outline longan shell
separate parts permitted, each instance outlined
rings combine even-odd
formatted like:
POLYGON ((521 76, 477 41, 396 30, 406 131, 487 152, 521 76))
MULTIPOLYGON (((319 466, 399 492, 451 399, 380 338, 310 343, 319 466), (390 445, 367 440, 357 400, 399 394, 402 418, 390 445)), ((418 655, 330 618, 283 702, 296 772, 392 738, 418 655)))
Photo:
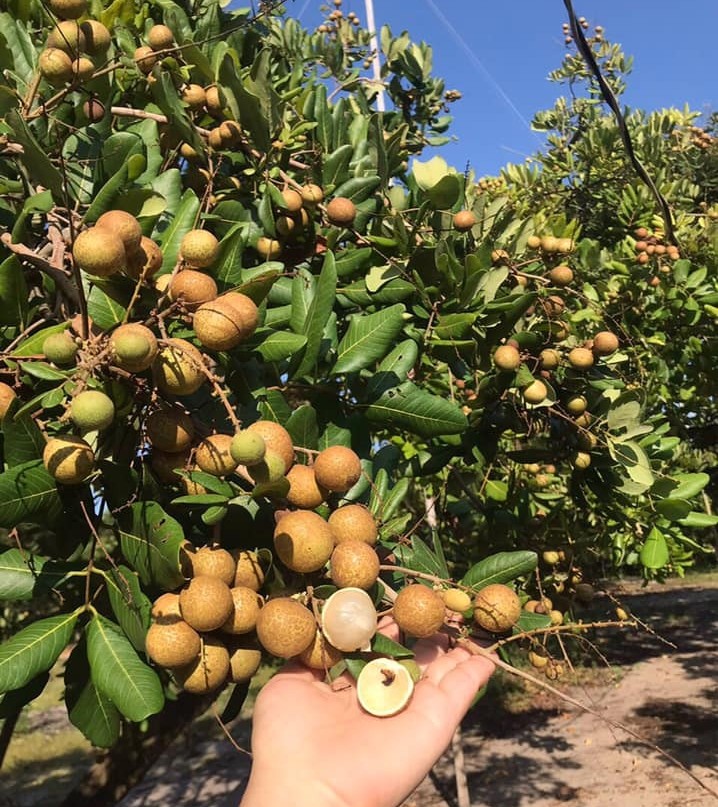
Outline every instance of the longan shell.
POLYGON ((180 593, 180 608, 182 617, 191 627, 200 632, 216 630, 222 626, 232 613, 234 607, 234 603, 229 586, 218 578, 206 575, 193 577, 180 593))
POLYGON ((232 436, 224 434, 215 434, 209 436, 197 446, 195 454, 195 461, 199 469, 214 476, 224 476, 233 472, 237 467, 237 463, 231 455, 230 448, 232 436))
POLYGON ((380 567, 380 560, 375 550, 368 544, 359 540, 346 540, 337 544, 330 557, 330 577, 339 588, 354 587, 368 590, 376 581, 379 575, 380 567))
POLYGON ((197 309, 202 305, 215 299, 218 293, 217 284, 211 276, 203 272, 193 269, 184 269, 176 274, 171 281, 168 289, 170 298, 174 300, 182 300, 187 309, 193 311, 197 309))
POLYGON ((256 629, 258 640, 268 653, 276 657, 287 659, 302 653, 314 640, 316 632, 316 622, 311 612, 299 602, 289 597, 280 597, 268 601, 261 609, 257 621, 256 629))
POLYGON ((231 592, 233 600, 233 612, 221 627, 222 631, 229 634, 238 635, 249 633, 255 629, 262 602, 261 597, 249 587, 232 587, 231 592))
POLYGON ((16 400, 17 396, 12 387, 3 382, 0 382, 0 423, 4 419, 13 403, 16 400))
POLYGON ((196 548, 190 545, 185 545, 180 552, 180 562, 183 575, 189 578, 204 576, 216 577, 229 586, 233 586, 236 570, 236 563, 230 552, 217 545, 212 545, 196 548))
POLYGON ((167 345, 159 352, 152 365, 154 372, 156 385, 163 394, 181 396, 194 394, 205 381, 205 376, 201 369, 203 365, 201 353, 192 344, 185 340, 177 338, 167 339, 167 345))
POLYGON ((43 462, 47 470, 58 482, 68 485, 73 485, 82 483, 94 469, 95 459, 93 450, 87 442, 81 438, 69 435, 50 438, 47 442, 43 451, 43 462))
POLYGON ((91 275, 99 277, 107 277, 124 270, 126 262, 126 253, 123 242, 119 235, 104 228, 90 227, 77 235, 73 244, 72 252, 74 260, 80 269, 91 275))
POLYGON ((320 631, 316 631, 315 637, 311 644, 303 651, 299 654, 298 658, 303 664, 311 669, 320 670, 328 670, 341 661, 343 657, 343 653, 329 643, 320 631))
POLYGON ((518 620, 521 614, 521 604, 518 596, 514 590, 502 584, 492 584, 480 590, 474 599, 474 620, 482 629, 495 633, 502 633, 511 629, 518 620))
POLYGON ((346 492, 360 479, 362 470, 359 458, 352 449, 342 446, 330 446, 319 453, 315 460, 313 467, 317 483, 328 490, 342 493, 346 492))
POLYGON ((259 560, 257 553, 251 550, 232 550, 231 554, 236 563, 236 567, 233 585, 236 587, 247 587, 255 591, 259 591, 264 582, 265 576, 264 570, 259 560))
POLYGON ((289 471, 286 476, 290 486, 287 496, 289 503, 298 508, 312 510, 319 506, 329 493, 317 484, 313 469, 305 465, 296 464, 289 471))
POLYGON ((442 597, 436 592, 426 586, 417 583, 408 585, 399 591, 393 606, 393 617, 400 629, 412 636, 419 638, 426 638, 437 632, 444 622, 445 612, 445 606, 442 597))
POLYGON ((119 367, 129 372, 142 372, 150 367, 158 354, 159 349, 156 337, 150 329, 139 323, 127 323, 120 326, 113 331, 109 339, 109 343, 114 363, 119 367))
POLYGON ((224 684, 230 672, 229 652, 225 644, 214 637, 204 637, 200 657, 194 663, 175 670, 175 677, 178 683, 184 690, 193 694, 204 694, 214 691, 224 684))
POLYGON ((352 225, 356 217, 357 211, 356 205, 349 199, 345 197, 335 197, 326 205, 326 215, 329 222, 334 225, 346 227, 352 225))
POLYGON ((285 473, 291 468, 294 463, 294 450, 291 436, 285 428, 276 422, 267 420, 258 420, 247 427, 247 430, 258 433, 264 440, 267 448, 282 458, 285 465, 285 473))
POLYGON ((185 412, 177 408, 157 410, 149 415, 145 424, 147 436, 153 447, 166 452, 178 452, 183 451, 190 447, 194 438, 195 430, 191 417, 185 412))
POLYGON ((175 617, 161 617, 158 621, 151 625, 146 635, 145 644, 147 655, 156 663, 165 668, 175 668, 190 664, 199 657, 201 649, 201 642, 199 634, 184 621, 175 617))
POLYGON ((195 312, 193 319, 193 328, 198 339, 204 347, 213 350, 223 351, 233 349, 251 334, 245 328, 240 312, 222 298, 218 298, 200 305, 195 312))
POLYGON ((128 212, 120 210, 110 210, 101 215, 95 223, 95 226, 114 233, 119 236, 123 243, 126 253, 132 253, 137 251, 140 247, 142 236, 142 231, 138 220, 128 212))
POLYGON ((334 547, 334 539, 332 529, 322 517, 311 511, 301 510, 286 514, 281 518, 274 531, 274 545, 277 556, 287 568, 300 573, 307 573, 319 570, 328 562, 334 547))
POLYGON ((371 546, 377 543, 378 531, 376 522, 372 514, 365 506, 358 504, 350 504, 339 508, 331 513, 328 522, 333 532, 337 544, 348 540, 361 541, 371 546))

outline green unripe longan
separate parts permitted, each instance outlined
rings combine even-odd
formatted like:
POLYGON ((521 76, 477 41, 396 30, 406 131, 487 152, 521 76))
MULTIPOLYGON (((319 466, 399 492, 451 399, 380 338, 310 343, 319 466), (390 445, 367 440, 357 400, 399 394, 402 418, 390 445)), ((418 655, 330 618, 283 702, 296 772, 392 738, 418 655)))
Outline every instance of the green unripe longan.
MULTIPOLYGON (((242 430, 234 435, 230 448, 230 453, 237 463, 250 467, 258 464, 264 460, 266 449, 266 444, 263 438, 258 433, 242 430)), ((284 466, 281 473, 284 474, 284 466)))
POLYGON ((67 366, 73 364, 78 350, 78 346, 70 334, 66 331, 49 335, 44 341, 42 347, 42 351, 48 360, 60 366, 67 366))
POLYGON ((98 390, 87 390, 80 393, 74 398, 70 407, 70 413, 72 421, 83 432, 106 429, 113 422, 115 414, 114 403, 106 394, 98 390))

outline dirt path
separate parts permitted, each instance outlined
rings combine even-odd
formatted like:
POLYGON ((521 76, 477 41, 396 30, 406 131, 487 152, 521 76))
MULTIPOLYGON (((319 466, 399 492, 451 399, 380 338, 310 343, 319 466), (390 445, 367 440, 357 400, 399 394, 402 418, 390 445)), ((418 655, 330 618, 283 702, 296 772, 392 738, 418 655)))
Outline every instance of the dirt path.
MULTIPOLYGON (((567 803, 587 807, 682 807, 712 804, 712 798, 681 771, 667 764, 659 755, 597 719, 538 692, 529 698, 528 707, 515 714, 494 702, 486 702, 464 725, 464 748, 472 807, 558 807, 567 803)), ((718 691, 716 687, 716 648, 718 641, 718 587, 690 588, 650 588, 647 593, 618 593, 634 613, 645 618, 659 634, 677 644, 676 652, 646 633, 610 636, 601 642, 601 649, 617 667, 617 682, 571 690, 573 694, 616 721, 625 723, 682 761, 691 771, 718 788, 718 691)), ((224 740, 202 740, 196 734, 155 767, 148 779, 121 802, 121 807, 212 805, 236 805, 248 769, 246 760, 224 740), (191 773, 177 771, 175 761, 180 753, 189 761, 191 773)), ((445 756, 405 807, 457 807, 451 760, 445 756)), ((248 724, 236 723, 232 732, 239 745, 248 745, 248 724)), ((596 611, 605 613, 606 603, 597 603, 596 611)))

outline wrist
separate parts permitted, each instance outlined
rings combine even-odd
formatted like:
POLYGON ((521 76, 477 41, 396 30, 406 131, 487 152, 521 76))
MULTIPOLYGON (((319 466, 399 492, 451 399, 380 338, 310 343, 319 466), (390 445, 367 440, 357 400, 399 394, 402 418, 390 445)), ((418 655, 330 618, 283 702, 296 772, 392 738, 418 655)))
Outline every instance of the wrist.
POLYGON ((302 781, 293 776, 290 781, 279 769, 279 764, 276 769, 269 771, 258 770, 253 766, 244 795, 240 803, 240 807, 284 807, 289 802, 294 807, 352 807, 326 784, 316 780, 302 781))

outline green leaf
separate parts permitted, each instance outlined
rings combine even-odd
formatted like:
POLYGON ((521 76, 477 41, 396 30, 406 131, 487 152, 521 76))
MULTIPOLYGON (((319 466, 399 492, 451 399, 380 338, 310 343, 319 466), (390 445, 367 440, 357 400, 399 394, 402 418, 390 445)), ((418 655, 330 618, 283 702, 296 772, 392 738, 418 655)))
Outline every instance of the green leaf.
POLYGON ((665 518, 672 521, 678 521, 686 517, 691 512, 691 505, 687 500, 672 496, 672 497, 659 500, 655 502, 655 508, 658 513, 665 518))
POLYGON ((162 71, 151 86, 152 95, 157 105, 166 116, 172 129, 180 135, 183 141, 187 142, 200 154, 205 154, 205 146, 190 118, 190 113, 181 100, 173 81, 173 78, 168 71, 162 71))
POLYGON ((39 674, 50 669, 70 640, 77 618, 77 612, 44 618, 37 621, 22 629, 0 646, 0 694, 24 686, 39 674))
POLYGON ((526 550, 507 552, 500 552, 488 557, 471 567, 461 581, 463 585, 479 590, 493 583, 508 583, 519 577, 530 573, 537 567, 538 557, 535 552, 526 550))
POLYGON ((311 404, 305 404, 293 411, 285 426, 291 436, 295 446, 303 447, 309 449, 317 449, 319 441, 319 431, 317 423, 317 415, 315 410, 311 404))
POLYGON ((180 571, 179 552, 185 540, 181 525, 166 513, 157 502, 140 502, 132 505, 122 512, 120 519, 120 542, 123 554, 128 563, 137 571, 143 584, 148 585, 154 584, 166 590, 171 590, 181 585, 185 581, 180 571))
POLYGON ((448 164, 443 158, 437 155, 426 162, 422 162, 415 159, 412 165, 412 174, 419 188, 425 191, 437 185, 450 171, 448 164))
POLYGON ((0 325, 23 325, 28 307, 28 289, 21 263, 16 256, 12 255, 0 264, 0 325))
POLYGON ((462 433, 467 427, 467 420, 460 408, 449 400, 430 393, 418 387, 409 380, 385 391, 365 409, 367 420, 383 425, 399 426, 424 437, 462 433))
POLYGON ((249 350, 259 353, 264 361, 271 362, 278 362, 298 354, 307 342, 307 337, 302 334, 297 334, 290 331, 277 331, 270 328, 258 328, 254 335, 246 342, 241 345, 241 350, 249 350))
POLYGON ((52 163, 47 154, 47 150, 40 145, 18 111, 13 108, 5 117, 5 121, 13 133, 13 140, 22 146, 22 152, 16 157, 24 166, 34 185, 40 185, 51 190, 56 203, 64 204, 65 198, 62 177, 59 171, 52 163))
POLYGON ((185 495, 177 497, 172 500, 172 504, 186 504, 195 506, 218 505, 225 505, 229 500, 227 496, 213 493, 205 493, 207 494, 185 495))
POLYGON ((153 231, 152 237, 162 249, 163 255, 163 264, 158 274, 162 274, 172 271, 177 263, 181 241, 185 234, 194 228, 196 219, 200 208, 200 202, 193 190, 187 188, 182 196, 179 204, 175 210, 170 208, 162 214, 153 231))
POLYGON ((388 657, 395 658, 411 658, 415 655, 413 651, 390 639, 381 633, 376 633, 371 642, 371 646, 372 652, 388 657))
POLYGON ((108 698, 128 720, 139 722, 160 711, 165 703, 162 685, 155 671, 142 661, 130 642, 117 625, 97 613, 86 628, 88 658, 93 682, 98 691, 108 698))
POLYGON ((92 280, 86 277, 83 284, 85 288, 89 315, 96 325, 103 330, 107 331, 122 323, 127 312, 127 307, 132 296, 134 287, 127 279, 118 277, 105 279, 92 278, 92 280))
POLYGON ((0 475, 0 527, 11 528, 22 522, 42 523, 50 525, 61 515, 62 508, 55 481, 45 468, 41 460, 34 460, 11 468, 0 475))
POLYGON ((417 536, 412 536, 411 546, 401 545, 397 545, 394 550, 396 555, 400 562, 400 565, 410 568, 415 571, 433 575, 439 575, 441 570, 441 562, 431 548, 417 536))
POLYGON ((220 253, 212 269, 212 274, 217 281, 220 291, 225 291, 239 285, 242 275, 242 258, 247 240, 246 228, 239 225, 231 230, 220 242, 220 253))
POLYGON ((68 578, 68 573, 78 568, 75 564, 55 560, 16 548, 11 548, 0 552, 0 600, 13 601, 27 600, 61 586, 68 578))
POLYGON ((641 411, 641 406, 638 400, 632 399, 628 396, 622 396, 612 403, 607 415, 607 422, 608 428, 612 431, 616 431, 628 428, 640 421, 641 411))
POLYGON ((93 745, 102 748, 110 748, 119 737, 121 726, 121 714, 108 698, 100 693, 91 680, 86 641, 84 637, 73 649, 67 662, 64 675, 65 697, 70 722, 83 733, 93 745))
POLYGON ((3 446, 4 459, 7 465, 13 466, 41 458, 46 443, 45 439, 36 422, 33 418, 26 414, 16 418, 8 417, 2 422, 3 446))
POLYGON ((137 574, 124 565, 120 565, 107 571, 105 575, 108 595, 113 612, 119 624, 138 652, 145 652, 145 637, 150 624, 151 602, 142 591, 137 574))
POLYGON ((335 299, 337 278, 333 252, 329 251, 325 255, 323 266, 317 282, 315 294, 308 309, 304 324, 303 333, 307 338, 307 342, 302 360, 293 377, 299 377, 310 373, 315 366, 319 357, 322 339, 325 327, 333 308, 335 299))
POLYGON ((508 496, 508 485, 505 481, 499 480, 490 480, 486 482, 485 493, 487 497, 495 501, 504 502, 508 496))
POLYGON ((636 483, 650 487, 655 480, 652 471, 649 460, 644 450, 636 443, 632 441, 618 442, 608 440, 609 452, 614 460, 625 467, 631 479, 636 483))
POLYGON ((449 209, 453 207, 459 199, 462 193, 462 183, 458 175, 454 174, 447 174, 434 185, 426 191, 428 197, 436 209, 449 209))
POLYGON ((544 629, 551 625, 551 617, 546 614, 539 614, 527 611, 522 611, 518 621, 514 627, 514 632, 523 632, 544 629))
POLYGON ((692 511, 684 518, 679 522, 684 526, 695 528, 706 528, 718 525, 718 516, 696 511, 692 511))
POLYGON ((69 376, 67 371, 59 370, 50 364, 43 361, 25 361, 19 362, 19 366, 23 373, 26 373, 31 376, 38 379, 51 381, 56 380, 66 381, 69 376))
POLYGON ((340 374, 357 371, 369 367, 375 362, 383 358, 401 331, 403 324, 403 315, 406 309, 401 303, 380 310, 373 314, 351 317, 347 331, 337 348, 338 358, 331 373, 340 374))
POLYGON ((654 526, 650 531, 641 549, 639 557, 641 562, 646 568, 653 569, 659 569, 664 567, 669 561, 669 553, 667 544, 663 533, 654 526))
POLYGON ((710 476, 706 473, 691 473, 687 474, 677 474, 674 478, 679 485, 671 491, 671 496, 676 498, 691 499, 703 490, 710 481, 710 476))

